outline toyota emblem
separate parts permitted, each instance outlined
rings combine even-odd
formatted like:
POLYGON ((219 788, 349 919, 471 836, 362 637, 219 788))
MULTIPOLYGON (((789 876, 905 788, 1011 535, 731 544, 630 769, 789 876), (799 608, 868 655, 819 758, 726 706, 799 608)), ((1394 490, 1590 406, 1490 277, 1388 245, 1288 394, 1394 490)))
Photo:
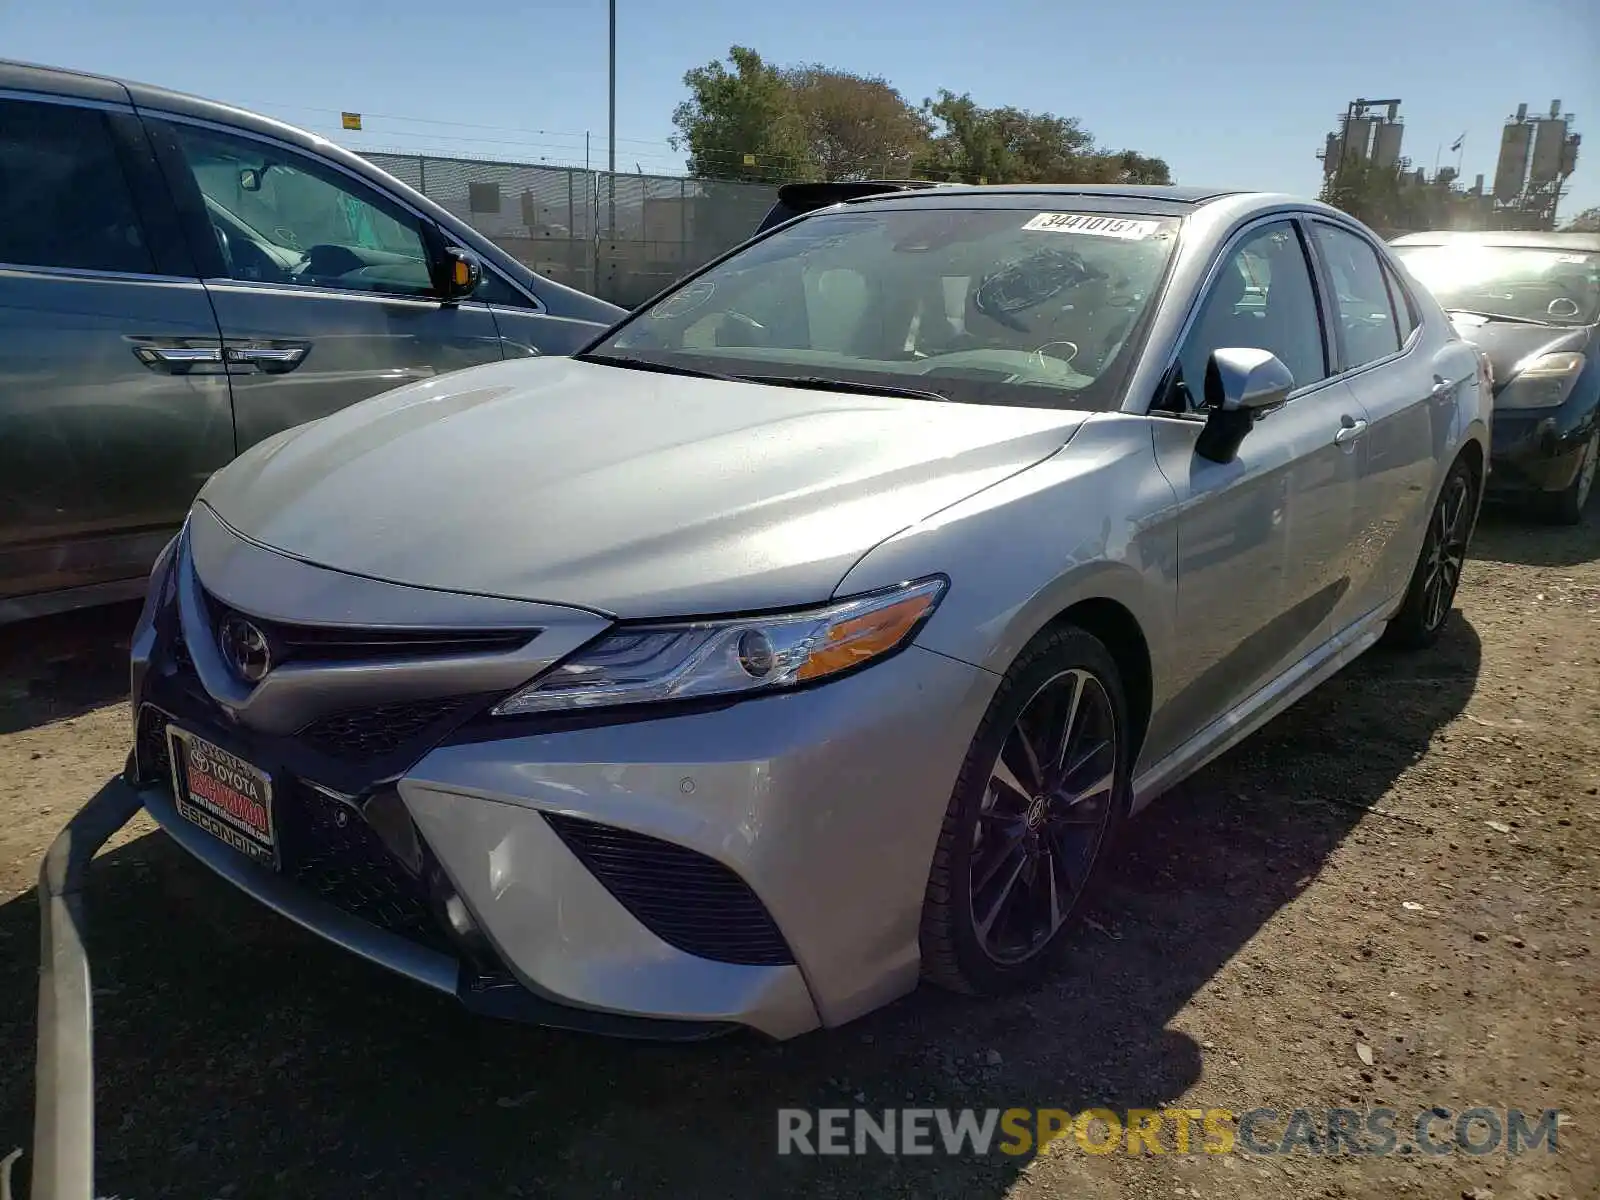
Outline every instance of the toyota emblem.
POLYGON ((256 683, 266 675, 272 666, 270 645, 263 631, 251 622, 239 616, 229 616, 223 624, 220 641, 222 654, 237 675, 246 682, 256 683))

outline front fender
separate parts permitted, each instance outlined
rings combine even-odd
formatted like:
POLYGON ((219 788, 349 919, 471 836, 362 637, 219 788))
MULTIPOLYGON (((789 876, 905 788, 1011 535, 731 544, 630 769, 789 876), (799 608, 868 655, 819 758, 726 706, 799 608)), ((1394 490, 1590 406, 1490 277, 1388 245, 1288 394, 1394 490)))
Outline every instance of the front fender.
POLYGON ((919 645, 998 674, 1004 673, 1031 639, 1064 610, 1085 600, 1111 600, 1127 610, 1142 631, 1150 654, 1154 700, 1158 705, 1164 693, 1162 668, 1173 633, 1177 537, 1175 493, 1155 465, 1148 417, 1098 413, 1053 457, 898 534, 870 552, 845 576, 838 593, 853 594, 939 571, 951 578, 950 590, 918 639, 919 645))

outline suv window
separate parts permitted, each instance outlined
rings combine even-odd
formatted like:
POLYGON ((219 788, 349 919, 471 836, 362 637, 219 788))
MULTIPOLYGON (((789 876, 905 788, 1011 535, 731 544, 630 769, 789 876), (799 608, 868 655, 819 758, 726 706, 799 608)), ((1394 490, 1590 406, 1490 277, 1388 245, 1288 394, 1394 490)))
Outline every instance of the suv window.
POLYGON ((341 173, 312 159, 254 139, 174 124, 178 144, 203 197, 206 212, 221 249, 226 273, 236 280, 427 296, 434 291, 420 220, 341 173))
POLYGON ((1190 409, 1201 406, 1206 363, 1215 350, 1225 348, 1262 348, 1276 355, 1291 371, 1298 389, 1327 377, 1324 340, 1308 262, 1298 233, 1291 221, 1276 221, 1252 231, 1228 255, 1211 286, 1179 352, 1181 379, 1190 409))
POLYGON ((1344 370, 1353 369, 1399 351, 1401 340, 1380 261, 1374 248, 1363 239, 1343 229, 1321 222, 1314 222, 1314 235, 1333 280, 1336 315, 1343 338, 1344 370))
POLYGON ((0 100, 0 262, 18 265, 153 274, 155 267, 103 112, 61 104, 0 100))

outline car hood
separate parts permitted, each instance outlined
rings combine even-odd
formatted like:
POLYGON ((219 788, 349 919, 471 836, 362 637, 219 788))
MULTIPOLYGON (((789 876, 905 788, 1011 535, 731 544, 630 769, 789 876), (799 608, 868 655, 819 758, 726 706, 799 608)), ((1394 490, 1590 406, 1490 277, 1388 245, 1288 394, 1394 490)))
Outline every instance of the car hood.
POLYGON ((1056 410, 966 405, 709 380, 548 358, 481 366, 399 389, 263 441, 213 477, 199 497, 228 525, 250 539, 316 565, 407 585, 585 606, 621 617, 693 615, 779 607, 822 601, 868 549, 912 524, 1057 452, 1088 414, 1056 410))
POLYGON ((1456 315, 1452 320, 1457 332, 1484 352, 1489 357, 1494 373, 1496 394, 1513 378, 1516 366, 1532 355, 1562 351, 1584 350, 1592 333, 1589 327, 1563 328, 1554 326, 1492 321, 1465 315, 1456 315))

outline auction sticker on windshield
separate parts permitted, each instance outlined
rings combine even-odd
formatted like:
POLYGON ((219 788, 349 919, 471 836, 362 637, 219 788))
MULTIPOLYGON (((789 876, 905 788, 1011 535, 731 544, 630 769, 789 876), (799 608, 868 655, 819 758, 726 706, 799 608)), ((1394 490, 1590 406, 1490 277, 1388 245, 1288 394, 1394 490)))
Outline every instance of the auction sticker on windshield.
POLYGON ((209 742, 176 727, 169 727, 169 743, 174 779, 175 801, 179 814, 252 859, 272 866, 277 862, 270 779, 264 772, 209 742))
POLYGON ((1024 224, 1023 229, 1030 230, 1085 234, 1129 240, 1142 240, 1160 230, 1160 222, 1112 217, 1100 214, 1064 213, 1040 213, 1024 224))

